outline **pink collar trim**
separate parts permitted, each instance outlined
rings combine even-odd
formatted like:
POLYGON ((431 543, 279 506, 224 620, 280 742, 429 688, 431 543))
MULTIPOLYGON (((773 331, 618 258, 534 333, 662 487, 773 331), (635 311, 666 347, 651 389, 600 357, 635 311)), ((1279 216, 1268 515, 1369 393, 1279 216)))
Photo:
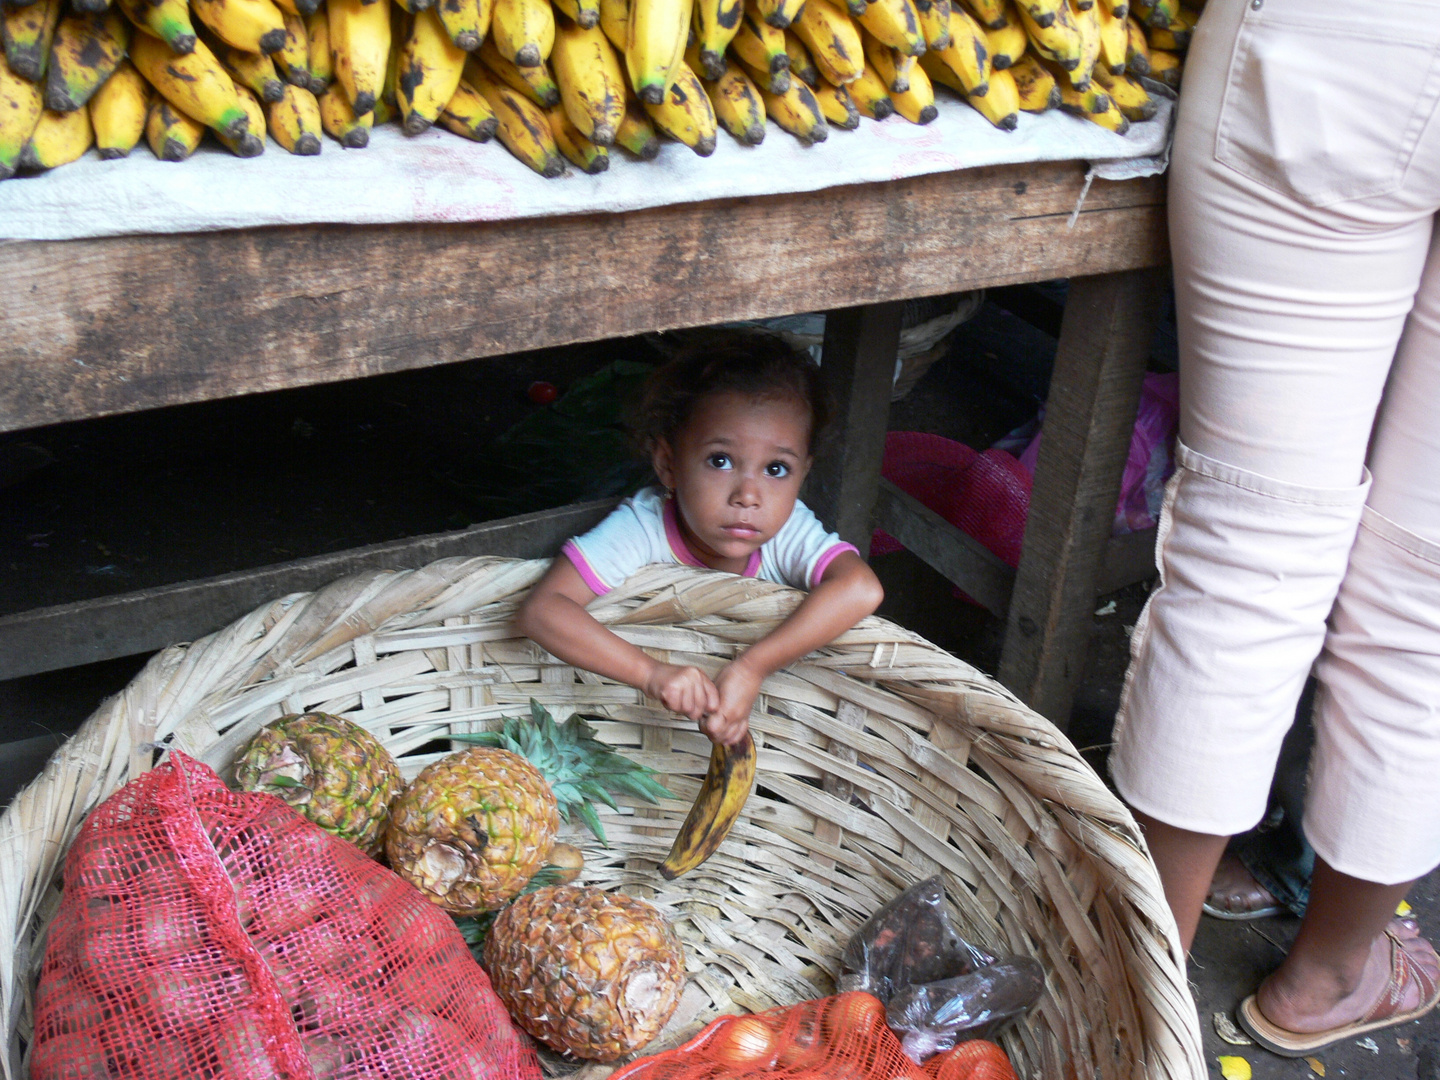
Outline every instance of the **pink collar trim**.
MULTIPOLYGON (((673 554, 681 564, 699 568, 709 568, 691 550, 685 540, 679 526, 678 513, 673 497, 664 498, 662 514, 666 536, 673 554)), ((756 549, 750 556, 741 576, 751 578, 758 576, 762 561, 760 550, 756 549)))

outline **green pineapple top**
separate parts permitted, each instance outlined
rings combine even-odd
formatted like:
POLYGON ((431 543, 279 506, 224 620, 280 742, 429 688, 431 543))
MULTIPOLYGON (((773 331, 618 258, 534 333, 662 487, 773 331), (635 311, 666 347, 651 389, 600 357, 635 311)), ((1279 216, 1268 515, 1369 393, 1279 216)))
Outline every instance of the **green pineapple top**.
POLYGON ((450 735, 456 741, 505 749, 523 757, 538 769, 552 788, 562 817, 567 821, 574 810, 604 846, 609 847, 606 834, 592 804, 596 799, 613 809, 619 809, 611 791, 627 792, 654 803, 661 797, 677 797, 656 779, 656 772, 619 754, 595 736, 594 729, 577 714, 560 725, 543 705, 533 698, 530 702, 531 720, 505 717, 498 731, 450 735))

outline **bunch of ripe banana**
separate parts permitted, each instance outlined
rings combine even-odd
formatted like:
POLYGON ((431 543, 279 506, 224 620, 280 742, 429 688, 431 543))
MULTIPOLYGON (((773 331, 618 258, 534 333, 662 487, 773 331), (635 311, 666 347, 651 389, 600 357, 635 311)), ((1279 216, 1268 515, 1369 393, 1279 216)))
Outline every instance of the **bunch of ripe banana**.
POLYGON ((1118 131, 1155 108, 1131 72, 1178 80, 1179 62, 1164 46, 1182 46, 1195 18, 1175 0, 1135 0, 1134 15, 1118 0, 114 0, 31 0, 0 0, 5 61, 0 62, 0 180, 21 168, 52 169, 96 146, 102 158, 124 157, 143 137, 161 160, 182 161, 197 149, 207 129, 233 153, 244 158, 264 152, 267 134, 292 154, 319 154, 324 132, 348 149, 366 146, 372 126, 394 120, 410 135, 437 125, 480 143, 496 136, 516 157, 546 177, 562 174, 567 159, 588 173, 605 170, 613 145, 646 160, 659 153, 658 132, 708 156, 720 127, 747 145, 763 140, 767 117, 807 145, 824 139, 830 126, 853 130, 863 116, 927 123, 936 116, 933 82, 949 87, 1000 129, 1014 129, 1018 112, 1063 107, 1118 131))

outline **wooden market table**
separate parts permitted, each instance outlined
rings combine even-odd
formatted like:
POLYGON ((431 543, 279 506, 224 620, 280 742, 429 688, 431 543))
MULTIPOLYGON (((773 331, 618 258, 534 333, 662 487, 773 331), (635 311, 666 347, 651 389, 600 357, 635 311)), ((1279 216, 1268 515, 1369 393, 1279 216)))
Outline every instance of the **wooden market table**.
MULTIPOLYGON (((1063 726, 1083 667, 1091 609, 1107 554, 1125 556, 1108 538, 1158 310, 1160 268, 1167 263, 1163 178, 1092 184, 1072 222, 1086 182, 1082 163, 1040 163, 986 168, 805 193, 665 206, 641 211, 473 224, 326 225, 50 242, 0 242, 0 431, 328 382, 576 342, 816 310, 828 311, 823 369, 841 407, 806 491, 807 502, 864 551, 877 523, 992 610, 1008 618, 999 677, 1033 707, 1063 726), (1057 278, 1070 279, 1021 563, 1016 573, 879 476, 904 299, 1057 278)), ((278 594, 314 588, 358 568, 409 566, 456 554, 548 555, 612 504, 581 504, 484 525, 0 618, 0 679, 147 651, 210 631, 278 594)))

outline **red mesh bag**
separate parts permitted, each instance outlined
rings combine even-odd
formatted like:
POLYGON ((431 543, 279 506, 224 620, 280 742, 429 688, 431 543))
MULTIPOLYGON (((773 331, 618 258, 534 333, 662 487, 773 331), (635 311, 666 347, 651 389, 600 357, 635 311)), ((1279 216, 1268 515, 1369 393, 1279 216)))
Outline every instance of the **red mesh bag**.
POLYGON ((636 1061, 612 1075, 611 1080, 793 1080, 931 1080, 925 1070, 905 1057, 899 1042, 886 1025, 884 1004, 868 993, 855 991, 748 1016, 726 1016, 715 1020, 685 1046, 636 1061))
POLYGON ((1016 1075, 1009 1059, 1002 1048, 993 1042, 976 1039, 959 1043, 950 1050, 933 1056, 925 1064, 924 1073, 933 1080, 1016 1080, 1016 1075))
POLYGON ((540 1080, 533 1048, 516 1031, 450 918, 411 886, 352 846, 309 823, 271 795, 232 792, 204 765, 175 752, 166 764, 125 786, 89 815, 67 857, 61 907, 52 924, 37 997, 31 1080, 380 1080, 540 1080))

